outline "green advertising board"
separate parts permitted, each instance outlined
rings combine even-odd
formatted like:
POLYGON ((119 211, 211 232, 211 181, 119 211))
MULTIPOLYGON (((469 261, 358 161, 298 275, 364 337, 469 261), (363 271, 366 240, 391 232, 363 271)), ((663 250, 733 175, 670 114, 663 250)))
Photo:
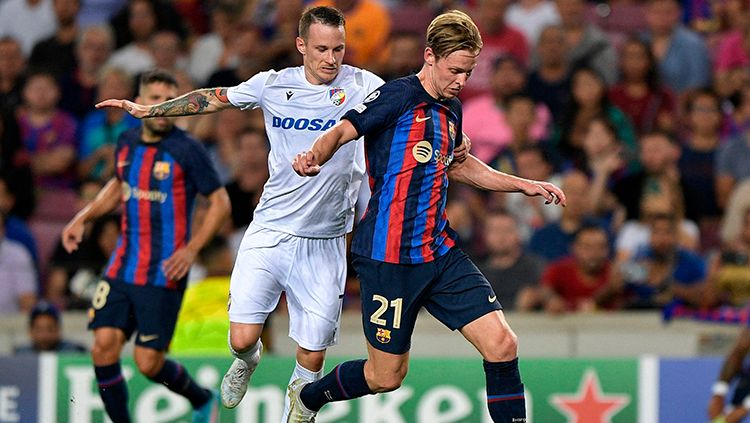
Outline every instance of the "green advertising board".
MULTIPOLYGON (((450 422, 491 423, 485 404, 484 377, 481 360, 451 359, 413 359, 405 382, 399 390, 386 394, 366 397, 353 401, 329 404, 319 413, 318 422, 379 423, 446 423, 450 422)), ((521 371, 525 382, 529 422, 543 423, 566 422, 594 422, 632 423, 638 420, 638 359, 604 360, 530 359, 521 361, 521 371)), ((47 391, 46 398, 56 398, 55 410, 45 410, 44 415, 55 416, 56 422, 89 423, 105 421, 89 357, 47 357, 56 361, 57 372, 50 372, 40 389, 47 391)), ((221 422, 279 423, 283 409, 284 390, 294 363, 294 359, 270 357, 264 358, 254 376, 247 396, 236 410, 221 409, 221 422)), ((190 406, 187 401, 139 375, 131 359, 123 362, 130 394, 130 409, 135 422, 190 422, 190 406)), ((204 386, 218 387, 224 372, 232 361, 228 358, 185 358, 180 360, 195 378, 204 386)), ((334 366, 340 359, 328 358, 327 368, 334 366)))

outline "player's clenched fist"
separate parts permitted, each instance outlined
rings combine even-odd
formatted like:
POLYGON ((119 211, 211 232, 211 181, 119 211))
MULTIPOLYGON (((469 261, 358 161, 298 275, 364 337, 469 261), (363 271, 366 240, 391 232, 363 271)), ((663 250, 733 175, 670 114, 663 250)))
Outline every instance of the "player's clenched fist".
POLYGON ((292 163, 292 166, 296 173, 302 176, 316 176, 320 171, 320 165, 318 165, 314 153, 311 151, 308 151, 297 154, 292 163))

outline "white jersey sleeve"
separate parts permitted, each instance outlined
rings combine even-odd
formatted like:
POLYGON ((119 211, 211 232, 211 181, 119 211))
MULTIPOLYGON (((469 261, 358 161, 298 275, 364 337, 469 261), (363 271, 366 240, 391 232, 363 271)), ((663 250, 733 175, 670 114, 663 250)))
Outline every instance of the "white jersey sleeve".
POLYGON ((252 109, 262 106, 261 101, 264 90, 269 81, 275 78, 276 72, 272 70, 270 71, 260 72, 244 82, 227 90, 227 96, 232 105, 243 110, 252 109))

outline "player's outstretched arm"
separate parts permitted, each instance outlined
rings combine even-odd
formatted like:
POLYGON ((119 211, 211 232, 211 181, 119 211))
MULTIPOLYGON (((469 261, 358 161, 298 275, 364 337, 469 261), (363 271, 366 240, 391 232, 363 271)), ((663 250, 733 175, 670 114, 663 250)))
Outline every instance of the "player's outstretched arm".
POLYGON ((63 246, 68 253, 77 250, 83 236, 85 223, 90 220, 94 219, 111 211, 119 204, 121 197, 121 185, 117 178, 112 177, 108 182, 98 193, 94 200, 93 200, 77 213, 75 217, 67 224, 63 230, 61 237, 63 246))
POLYGON ((121 99, 109 99, 96 104, 96 108, 113 107, 122 108, 136 118, 169 117, 213 113, 233 106, 227 96, 227 88, 218 87, 220 88, 207 88, 195 90, 176 98, 154 105, 144 105, 121 99))
POLYGON ((529 196, 543 196, 548 204, 553 203, 566 206, 566 198, 564 192, 552 183, 541 181, 534 181, 503 173, 493 169, 469 153, 465 161, 453 164, 449 169, 448 174, 451 179, 484 190, 506 192, 521 192, 529 196))
POLYGON ((293 170, 301 176, 316 176, 320 171, 320 167, 327 162, 340 147, 354 139, 358 138, 358 134, 356 129, 350 121, 346 119, 342 120, 318 137, 308 151, 300 152, 294 159, 292 163, 293 170))

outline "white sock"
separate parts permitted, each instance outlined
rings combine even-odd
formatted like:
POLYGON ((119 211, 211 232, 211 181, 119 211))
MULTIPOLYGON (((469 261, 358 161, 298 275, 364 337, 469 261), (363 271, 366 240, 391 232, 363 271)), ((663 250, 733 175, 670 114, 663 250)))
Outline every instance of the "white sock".
POLYGON ((253 347, 246 351, 240 353, 234 350, 231 344, 231 341, 228 341, 229 349, 233 356, 243 361, 247 364, 249 368, 254 370, 257 366, 260 360, 262 352, 262 343, 260 338, 253 347))
MULTIPOLYGON (((291 376, 289 383, 290 384, 294 381, 301 378, 306 381, 311 382, 321 379, 324 375, 324 363, 320 370, 316 372, 314 372, 304 367, 297 361, 295 368, 291 376)), ((283 415, 285 419, 288 415, 290 406, 289 401, 289 395, 288 388, 287 389, 284 402, 284 411, 283 415)))

